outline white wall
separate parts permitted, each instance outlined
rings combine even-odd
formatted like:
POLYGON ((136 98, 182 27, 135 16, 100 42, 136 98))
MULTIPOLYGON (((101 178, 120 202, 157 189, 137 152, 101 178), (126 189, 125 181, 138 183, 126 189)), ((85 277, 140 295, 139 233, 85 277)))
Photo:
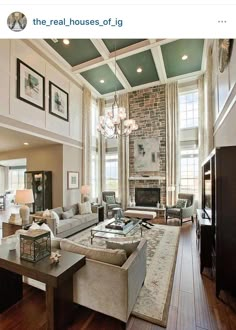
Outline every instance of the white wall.
MULTIPOLYGON (((82 92, 81 88, 65 75, 29 46, 23 40, 0 40, 0 115, 17 120, 17 122, 30 125, 45 130, 45 137, 47 137, 47 132, 53 132, 57 134, 61 137, 61 143, 64 137, 69 138, 77 142, 82 140, 82 92), (45 112, 21 100, 16 97, 16 63, 17 57, 45 77, 45 112), (69 95, 69 122, 56 117, 49 113, 49 80, 70 94, 69 95)), ((26 125, 26 130, 28 129, 26 125)))
POLYGON ((63 195, 63 205, 66 206, 72 205, 72 204, 80 202, 81 197, 80 196, 81 179, 82 171, 82 151, 79 149, 65 145, 63 145, 63 190, 64 188, 63 195), (67 184, 67 179, 68 171, 74 171, 79 172, 79 189, 68 189, 67 184))
POLYGON ((234 42, 230 61, 223 73, 220 73, 218 66, 218 41, 214 42, 212 57, 213 55, 213 70, 212 75, 213 79, 212 90, 212 98, 214 102, 214 107, 215 111, 214 114, 215 118, 214 133, 214 143, 215 147, 220 146, 236 145, 236 79, 236 39, 234 42))

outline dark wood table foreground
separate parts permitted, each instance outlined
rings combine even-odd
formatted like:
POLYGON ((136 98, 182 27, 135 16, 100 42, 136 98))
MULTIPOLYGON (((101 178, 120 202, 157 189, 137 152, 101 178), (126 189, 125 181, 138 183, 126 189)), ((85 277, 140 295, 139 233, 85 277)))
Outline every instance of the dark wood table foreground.
POLYGON ((47 324, 47 329, 65 329, 65 327, 73 318, 73 274, 81 268, 85 263, 85 257, 81 255, 65 251, 60 251, 61 255, 60 262, 57 264, 51 264, 49 257, 47 257, 35 263, 28 262, 20 259, 19 251, 14 250, 10 251, 5 245, 0 245, 0 313, 12 306, 22 298, 23 294, 22 275, 26 276, 44 283, 46 284, 46 302, 47 324))

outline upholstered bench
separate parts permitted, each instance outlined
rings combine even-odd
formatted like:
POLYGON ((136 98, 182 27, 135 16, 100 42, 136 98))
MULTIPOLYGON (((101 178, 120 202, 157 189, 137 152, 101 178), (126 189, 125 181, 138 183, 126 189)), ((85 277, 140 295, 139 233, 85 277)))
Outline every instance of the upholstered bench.
POLYGON ((143 210, 127 210, 125 211, 124 212, 124 216, 133 218, 137 218, 142 219, 143 223, 142 223, 145 227, 149 228, 147 226, 147 224, 152 225, 151 223, 148 223, 145 221, 153 219, 156 217, 156 212, 147 211, 143 210))

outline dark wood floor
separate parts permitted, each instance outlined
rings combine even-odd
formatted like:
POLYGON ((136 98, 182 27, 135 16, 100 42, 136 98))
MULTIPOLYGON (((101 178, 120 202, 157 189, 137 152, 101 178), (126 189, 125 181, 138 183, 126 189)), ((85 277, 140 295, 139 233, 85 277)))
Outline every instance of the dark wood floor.
MULTIPOLYGON (((167 330, 236 330, 236 325, 235 300, 225 293, 221 294, 222 301, 215 298, 215 286, 207 272, 202 276, 200 276, 198 255, 196 250, 195 229, 195 225, 190 222, 182 226, 175 273, 167 330)), ((45 312, 44 293, 31 287, 25 286, 25 293, 23 301, 19 303, 4 313, 0 314, 0 330, 19 329, 46 329, 45 324, 46 313, 45 312)), ((80 306, 75 306, 75 319, 68 329, 72 330, 117 330, 122 328, 120 322, 114 319, 80 306)), ((127 330, 159 330, 163 328, 131 316, 127 325, 127 330)), ((156 221, 160 223, 163 221, 156 221)))

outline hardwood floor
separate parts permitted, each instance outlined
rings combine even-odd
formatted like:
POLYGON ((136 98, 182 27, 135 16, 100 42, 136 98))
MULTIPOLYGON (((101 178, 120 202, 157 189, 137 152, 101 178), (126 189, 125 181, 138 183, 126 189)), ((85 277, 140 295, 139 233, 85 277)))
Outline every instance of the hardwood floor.
MULTIPOLYGON (((195 230, 195 225, 190 222, 182 225, 174 279, 171 302, 168 321, 167 330, 232 330, 236 329, 236 307, 235 298, 233 298, 223 292, 220 300, 215 297, 215 286, 207 271, 201 277, 199 269, 198 253, 196 249, 195 230)), ((0 315, 0 330, 19 329, 46 329, 45 324, 46 310, 45 312, 44 292, 31 287, 25 286, 25 292, 24 299, 19 303, 0 315)), ((122 329, 122 325, 119 321, 88 309, 81 306, 75 305, 75 317, 72 324, 67 328, 71 330, 117 330, 122 329)), ((126 329, 131 330, 159 330, 164 329, 158 326, 131 316, 128 322, 126 329)), ((157 223, 164 223, 164 220, 153 220, 157 223)), ((170 221, 170 225, 174 223, 170 221)))

